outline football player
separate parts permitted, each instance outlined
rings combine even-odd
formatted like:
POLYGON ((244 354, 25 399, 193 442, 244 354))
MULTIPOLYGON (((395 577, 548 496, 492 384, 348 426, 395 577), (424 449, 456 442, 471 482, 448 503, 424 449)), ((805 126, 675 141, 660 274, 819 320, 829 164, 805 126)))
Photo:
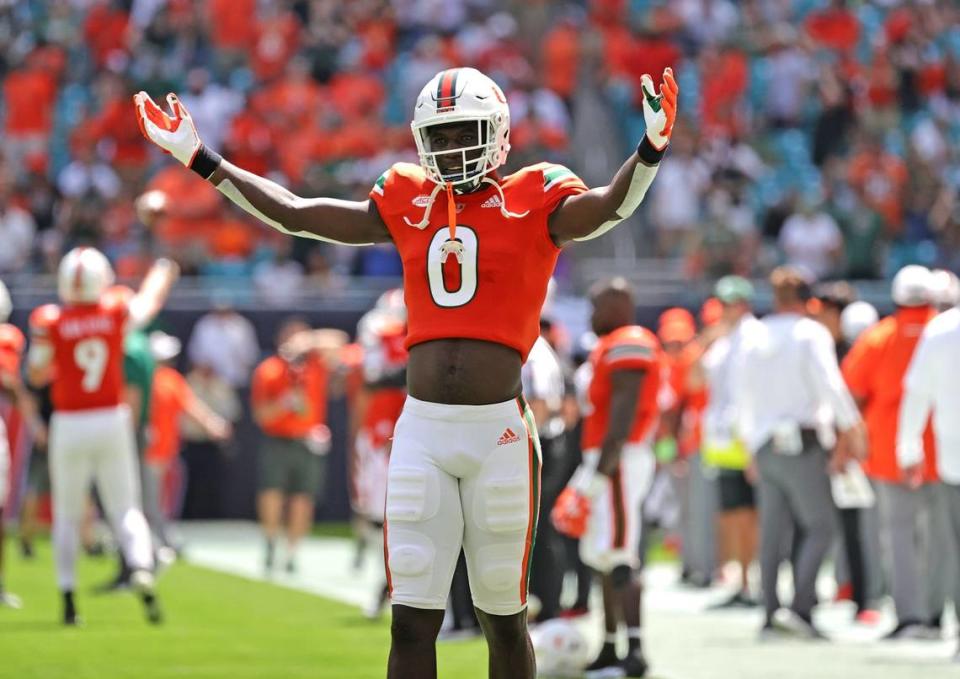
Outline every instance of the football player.
POLYGON ((643 677, 648 667, 641 646, 641 594, 639 553, 641 506, 653 482, 656 465, 651 443, 659 418, 658 397, 665 360, 657 336, 635 323, 635 308, 632 293, 623 278, 601 284, 591 295, 593 310, 591 323, 598 340, 586 364, 589 380, 582 432, 583 459, 553 511, 552 518, 560 531, 580 538, 580 555, 584 563, 602 575, 605 633, 603 648, 594 662, 587 667, 587 676, 612 676, 643 677), (615 653, 619 623, 623 621, 628 633, 628 655, 622 659, 615 653))
MULTIPOLYGON (((12 310, 12 305, 9 293, 5 285, 0 281, 0 393, 7 397, 19 411, 35 437, 43 431, 36 413, 35 403, 27 393, 20 379, 20 366, 24 348, 26 343, 22 332, 15 326, 7 322, 12 310)), ((21 605, 20 598, 4 589, 4 508, 9 497, 12 459, 5 420, 0 417, 0 605, 18 609, 21 605)))
POLYGON ((139 123, 146 138, 208 180, 237 205, 284 234, 354 245, 394 242, 403 261, 405 302, 408 312, 408 397, 395 431, 389 468, 385 526, 387 573, 393 604, 392 643, 387 672, 391 679, 436 677, 435 641, 443 619, 450 582, 461 546, 465 553, 475 605, 490 648, 490 677, 533 678, 536 666, 526 627, 527 581, 538 512, 540 456, 532 418, 521 395, 520 367, 539 333, 539 312, 559 253, 568 243, 598 237, 631 215, 646 194, 669 142, 676 114, 678 89, 671 70, 666 69, 657 95, 649 74, 642 77, 646 134, 607 186, 590 190, 566 167, 542 162, 505 177, 498 172, 510 151, 510 112, 503 92, 495 82, 473 68, 453 68, 434 75, 417 97, 412 124, 420 164, 397 163, 382 174, 364 201, 299 197, 275 183, 234 166, 202 144, 189 113, 174 93, 167 96, 171 114, 164 112, 143 91, 134 96, 139 123))
MULTIPOLYGON (((382 537, 391 442, 396 422, 400 415, 406 396, 405 388, 407 353, 404 343, 406 335, 406 317, 401 290, 390 290, 381 297, 374 309, 365 314, 358 323, 358 339, 363 351, 363 403, 354 449, 354 458, 351 464, 354 511, 363 523, 372 545, 379 546, 379 554, 383 553, 382 537)), ((369 619, 378 619, 389 596, 386 580, 379 584, 364 612, 369 619)))
POLYGON ((35 388, 50 383, 54 410, 49 427, 49 449, 54 515, 53 536, 58 584, 63 596, 63 624, 72 625, 79 623, 74 598, 76 557, 80 528, 90 484, 95 481, 107 515, 118 537, 126 560, 134 572, 131 581, 145 605, 148 620, 157 624, 161 616, 154 592, 151 536, 140 506, 140 497, 133 424, 130 408, 124 403, 123 341, 128 328, 145 326, 160 310, 178 273, 175 263, 159 259, 148 272, 139 291, 129 301, 108 291, 115 277, 107 258, 96 249, 81 246, 64 255, 58 270, 58 295, 62 305, 48 304, 35 309, 30 318, 31 345, 28 354, 28 378, 35 388))

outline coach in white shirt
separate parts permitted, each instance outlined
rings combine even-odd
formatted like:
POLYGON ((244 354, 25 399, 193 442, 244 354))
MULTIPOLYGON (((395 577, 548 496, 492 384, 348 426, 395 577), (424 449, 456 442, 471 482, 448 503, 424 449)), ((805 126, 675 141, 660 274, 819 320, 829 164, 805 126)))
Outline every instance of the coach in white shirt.
MULTIPOLYGON (((931 411, 937 452, 937 467, 941 482, 939 489, 945 496, 940 506, 947 514, 947 521, 954 535, 954 545, 960 545, 960 417, 960 308, 955 307, 936 316, 925 328, 904 378, 904 395, 900 406, 897 442, 897 459, 911 487, 919 487, 922 482, 922 471, 924 456, 922 437, 931 411)), ((956 582, 954 592, 954 602, 960 602, 960 582, 956 582)), ((960 661, 959 648, 956 660, 960 661)))
POLYGON ((781 266, 770 275, 775 311, 745 333, 732 394, 739 432, 756 461, 759 476, 760 550, 761 578, 766 618, 762 635, 779 631, 811 638, 823 637, 812 624, 812 609, 816 602, 815 579, 834 536, 836 519, 828 473, 833 425, 842 432, 832 465, 841 464, 849 454, 862 458, 866 450, 864 429, 857 407, 840 374, 832 337, 824 326, 805 316, 805 305, 810 293, 808 284, 797 270, 781 266), (789 609, 781 615, 776 581, 782 552, 783 527, 791 520, 801 528, 803 536, 794 563, 795 596, 789 609))

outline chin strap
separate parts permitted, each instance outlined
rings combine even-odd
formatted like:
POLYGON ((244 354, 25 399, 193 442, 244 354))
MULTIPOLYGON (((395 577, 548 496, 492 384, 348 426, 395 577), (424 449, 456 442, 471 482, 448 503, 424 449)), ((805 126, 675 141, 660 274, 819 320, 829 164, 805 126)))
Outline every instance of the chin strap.
POLYGON ((444 186, 440 184, 436 184, 429 196, 425 212, 420 222, 412 222, 404 215, 404 220, 407 225, 422 230, 427 226, 429 222, 430 216, 435 199, 437 195, 444 186))

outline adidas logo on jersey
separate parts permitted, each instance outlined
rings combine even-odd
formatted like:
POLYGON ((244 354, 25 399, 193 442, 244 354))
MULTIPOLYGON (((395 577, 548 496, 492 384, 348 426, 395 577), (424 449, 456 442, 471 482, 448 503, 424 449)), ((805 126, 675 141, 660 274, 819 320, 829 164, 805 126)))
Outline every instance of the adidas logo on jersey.
POLYGON ((520 438, 511 428, 507 428, 498 440, 497 445, 504 445, 512 443, 519 442, 520 438))
POLYGON ((502 201, 499 195, 493 195, 484 202, 481 206, 481 208, 502 208, 502 201))

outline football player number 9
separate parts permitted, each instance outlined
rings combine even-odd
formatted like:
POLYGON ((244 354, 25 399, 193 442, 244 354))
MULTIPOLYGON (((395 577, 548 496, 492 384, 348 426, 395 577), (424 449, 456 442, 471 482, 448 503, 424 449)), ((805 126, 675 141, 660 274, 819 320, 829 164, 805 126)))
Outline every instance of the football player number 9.
POLYGON ((476 292, 477 282, 478 239, 475 231, 469 227, 458 225, 456 229, 456 236, 463 246, 463 260, 460 266, 460 287, 452 292, 445 287, 443 275, 443 264, 441 260, 441 246, 449 238, 449 231, 447 227, 438 230, 432 239, 428 250, 427 261, 427 270, 431 296, 435 303, 439 306, 447 308, 463 306, 473 298, 476 292))
POLYGON ((81 387, 85 392, 90 393, 97 391, 102 383, 107 362, 108 350, 106 342, 99 338, 88 338, 76 344, 74 351, 74 361, 84 374, 81 383, 81 387))

